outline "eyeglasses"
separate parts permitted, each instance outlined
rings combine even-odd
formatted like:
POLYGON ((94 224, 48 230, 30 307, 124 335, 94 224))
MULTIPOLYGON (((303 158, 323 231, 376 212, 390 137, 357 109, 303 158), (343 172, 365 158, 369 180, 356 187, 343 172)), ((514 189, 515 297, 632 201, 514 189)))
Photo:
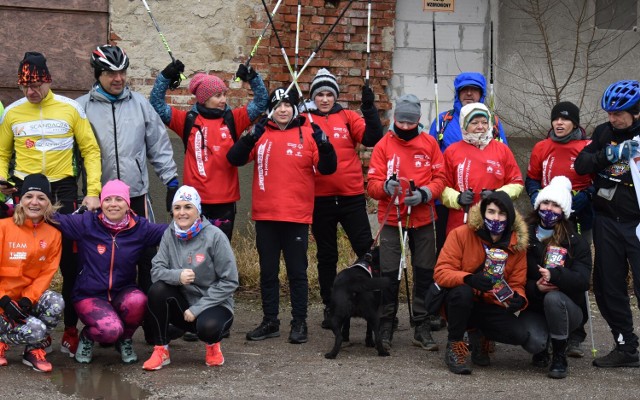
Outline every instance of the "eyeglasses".
POLYGON ((127 70, 113 71, 106 70, 101 72, 109 78, 115 78, 119 76, 125 77, 127 73, 127 70))
POLYGON ((29 89, 31 89, 33 91, 39 92, 40 91, 43 84, 41 83, 31 83, 33 84, 23 85, 19 85, 19 87, 22 91, 26 91, 29 89))

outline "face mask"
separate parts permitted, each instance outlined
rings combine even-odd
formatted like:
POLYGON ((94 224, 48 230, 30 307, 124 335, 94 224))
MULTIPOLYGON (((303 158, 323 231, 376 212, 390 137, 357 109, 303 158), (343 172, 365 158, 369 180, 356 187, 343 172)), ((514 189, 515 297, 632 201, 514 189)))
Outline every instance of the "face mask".
POLYGON ((490 234, 494 235, 498 235, 502 234, 505 230, 507 225, 507 221, 492 220, 485 218, 484 219, 484 223, 486 228, 489 232, 490 234))
POLYGON ((462 133, 462 137, 464 141, 478 148, 482 149, 488 145, 493 138, 490 128, 488 132, 480 133, 468 133, 463 130, 462 133))
POLYGON ((541 225, 544 227, 549 228, 554 226, 563 216, 564 215, 556 213, 551 210, 540 210, 539 209, 538 214, 541 220, 541 225))

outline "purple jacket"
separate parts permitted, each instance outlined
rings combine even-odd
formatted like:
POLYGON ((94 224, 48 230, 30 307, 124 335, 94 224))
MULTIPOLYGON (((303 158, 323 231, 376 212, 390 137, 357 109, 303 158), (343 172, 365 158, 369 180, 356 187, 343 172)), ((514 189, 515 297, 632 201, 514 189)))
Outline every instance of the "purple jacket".
POLYGON ((99 214, 88 212, 81 214, 70 215, 56 214, 55 219, 60 223, 56 226, 62 233, 64 238, 76 240, 78 249, 78 273, 72 295, 72 299, 74 303, 83 299, 93 297, 111 301, 125 288, 136 287, 137 267, 137 262, 147 247, 158 245, 168 225, 151 223, 145 218, 136 216, 132 217, 129 227, 115 234, 110 233, 98 218, 99 214))

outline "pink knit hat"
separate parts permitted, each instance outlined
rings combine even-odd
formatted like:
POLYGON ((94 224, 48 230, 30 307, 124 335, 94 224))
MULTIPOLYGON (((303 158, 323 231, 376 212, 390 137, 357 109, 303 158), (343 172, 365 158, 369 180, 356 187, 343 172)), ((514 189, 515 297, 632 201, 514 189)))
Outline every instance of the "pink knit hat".
POLYGON ((108 183, 103 186, 100 197, 101 204, 108 196, 118 196, 124 199, 128 206, 130 206, 130 201, 129 186, 123 182, 117 179, 106 182, 108 183))
POLYGON ((228 89, 224 82, 221 79, 214 75, 210 75, 202 73, 197 73, 191 80, 189 86, 189 91, 195 95, 198 103, 203 104, 216 93, 226 92, 228 89))

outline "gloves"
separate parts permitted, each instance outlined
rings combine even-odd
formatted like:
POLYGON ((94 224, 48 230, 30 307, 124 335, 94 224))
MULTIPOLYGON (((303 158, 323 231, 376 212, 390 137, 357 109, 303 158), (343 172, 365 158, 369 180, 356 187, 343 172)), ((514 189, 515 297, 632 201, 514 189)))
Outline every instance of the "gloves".
POLYGON ((526 302, 524 297, 520 296, 517 292, 514 292, 513 296, 511 298, 507 307, 507 311, 511 313, 514 313, 520 310, 524 307, 525 303, 526 302))
POLYGON ((240 64, 237 71, 235 75, 243 81, 246 82, 250 81, 257 76, 257 72, 250 66, 251 65, 247 66, 244 64, 240 64))
POLYGON ((317 124, 311 122, 311 126, 313 130, 312 134, 316 144, 320 145, 327 142, 328 141, 326 136, 322 130, 317 124))
POLYGON ((616 163, 618 161, 619 157, 619 150, 617 145, 607 145, 605 149, 605 154, 608 161, 612 163, 616 163))
POLYGON ((490 196, 493 192, 493 190, 485 189, 483 189, 480 194, 482 200, 483 200, 490 196))
POLYGON ((265 116, 255 124, 253 129, 251 133, 250 134, 252 138, 256 141, 264 134, 266 125, 269 119, 265 116))
POLYGON ((472 190, 468 189, 459 194, 457 200, 458 204, 463 207, 473 204, 474 197, 474 193, 472 190))
POLYGON ((31 311, 33 306, 32 302, 29 298, 23 297, 17 302, 20 307, 25 313, 25 314, 29 314, 31 311))
POLYGON ((171 81, 172 86, 177 83, 176 87, 180 84, 181 78, 181 74, 184 72, 185 68, 184 64, 180 60, 176 60, 168 64, 162 72, 162 75, 167 79, 171 81))
POLYGON ((639 145, 637 141, 633 140, 625 140, 620 146, 620 157, 621 159, 630 160, 636 152, 638 149, 639 145))
POLYGON ((392 177, 389 177, 385 182, 383 186, 383 188, 385 192, 388 196, 393 196, 397 193, 400 188, 400 184, 398 180, 392 177))
POLYGON ((0 300, 0 305, 3 309, 6 316, 15 323, 20 324, 25 324, 28 317, 28 315, 22 310, 20 306, 7 295, 4 295, 0 300))
POLYGON ((408 206, 415 206, 421 203, 423 198, 421 193, 418 188, 415 190, 410 192, 404 199, 404 203, 408 206))
POLYGON ((175 177, 167 184, 166 201, 166 206, 167 212, 171 212, 172 209, 173 199, 178 189, 179 185, 178 179, 175 177))
POLYGON ((476 272, 478 273, 468 275, 463 278, 464 283, 472 287, 473 288, 483 292, 491 290, 493 287, 493 283, 490 277, 485 276, 483 272, 476 272))
POLYGON ((371 88, 367 85, 365 85, 362 89, 362 98, 361 96, 362 104, 362 108, 366 109, 370 109, 374 106, 375 96, 371 88))
POLYGON ((425 203, 426 203, 432 199, 432 195, 431 191, 428 187, 424 186, 421 187, 417 190, 421 193, 422 197, 422 202, 425 203))

